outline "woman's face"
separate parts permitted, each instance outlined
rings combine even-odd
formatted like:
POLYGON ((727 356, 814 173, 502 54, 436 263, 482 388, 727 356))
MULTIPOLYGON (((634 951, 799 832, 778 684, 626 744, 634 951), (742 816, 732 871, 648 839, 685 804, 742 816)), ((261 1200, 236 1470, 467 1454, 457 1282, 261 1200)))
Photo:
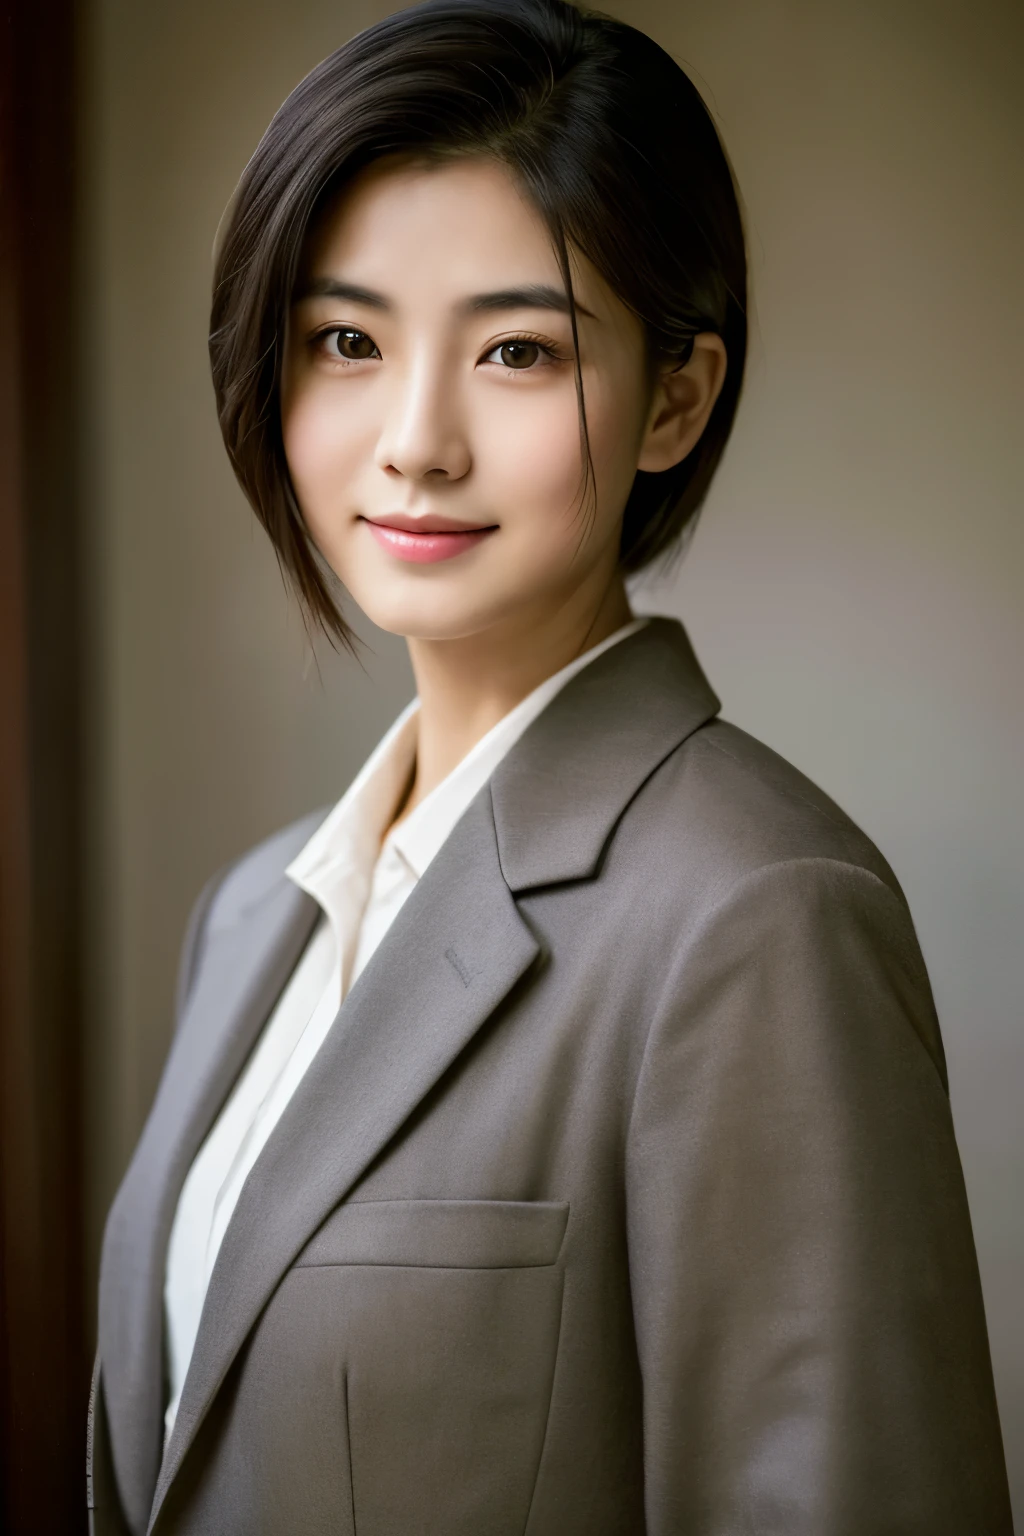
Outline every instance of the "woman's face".
POLYGON ((382 629, 422 639, 456 639, 501 625, 517 629, 539 621, 588 586, 598 603, 616 575, 622 511, 647 441, 654 398, 641 326, 583 257, 573 260, 580 356, 597 496, 582 499, 583 469, 571 329, 563 282, 546 226, 502 166, 482 159, 433 166, 380 162, 347 188, 311 233, 288 327, 281 396, 284 445, 292 481, 308 530, 323 556, 362 609, 382 629))

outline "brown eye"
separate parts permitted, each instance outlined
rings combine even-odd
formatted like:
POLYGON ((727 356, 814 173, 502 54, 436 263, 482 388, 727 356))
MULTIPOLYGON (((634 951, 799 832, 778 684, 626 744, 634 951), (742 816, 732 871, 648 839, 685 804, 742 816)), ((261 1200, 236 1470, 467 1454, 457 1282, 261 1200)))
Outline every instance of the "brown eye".
POLYGON ((321 337, 328 345, 329 352, 348 361, 364 360, 379 355, 376 345, 367 334, 354 329, 336 330, 325 334, 321 337))
POLYGON ((526 341, 510 341, 503 344, 497 349, 500 361, 504 366, 514 369, 526 369, 532 367, 537 361, 540 355, 541 349, 537 343, 526 341))

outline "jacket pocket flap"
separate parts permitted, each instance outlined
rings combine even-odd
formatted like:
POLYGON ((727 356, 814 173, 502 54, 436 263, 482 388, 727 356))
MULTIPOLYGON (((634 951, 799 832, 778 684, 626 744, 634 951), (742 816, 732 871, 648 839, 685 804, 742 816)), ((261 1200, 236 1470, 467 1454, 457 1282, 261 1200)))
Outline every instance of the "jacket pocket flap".
POLYGON ((328 1218, 295 1260, 295 1267, 354 1265, 418 1266, 460 1268, 497 1268, 553 1265, 558 1256, 568 1216, 569 1203, 460 1200, 397 1200, 374 1202, 354 1202, 341 1205, 328 1218))

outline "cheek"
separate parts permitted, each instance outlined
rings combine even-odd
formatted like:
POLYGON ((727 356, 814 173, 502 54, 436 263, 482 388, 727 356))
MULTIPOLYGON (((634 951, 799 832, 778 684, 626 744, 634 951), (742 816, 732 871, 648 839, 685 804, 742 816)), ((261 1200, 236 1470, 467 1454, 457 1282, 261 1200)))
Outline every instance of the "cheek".
POLYGON ((509 399, 516 386, 511 386, 502 399, 482 401, 477 409, 474 430, 475 462, 481 481, 508 534, 524 530, 553 544, 569 536, 582 484, 583 464, 575 391, 534 392, 523 386, 521 399, 509 399))
MULTIPOLYGON (((497 504, 503 508, 507 534, 527 533, 539 549, 579 548, 581 494, 584 489, 585 464, 575 384, 570 377, 567 387, 551 393, 538 391, 530 399, 524 386, 522 400, 503 398, 492 413, 481 411, 476 422, 477 464, 485 472, 497 504)), ((633 369, 627 366, 584 373, 588 433, 596 493, 596 506, 587 491, 589 537, 603 539, 619 521, 635 475, 642 425, 643 385, 633 369)))
POLYGON ((288 401, 282 409, 282 432, 285 454, 295 491, 311 531, 340 513, 348 501, 354 481, 372 438, 369 424, 363 420, 357 401, 340 402, 327 391, 308 390, 288 401))

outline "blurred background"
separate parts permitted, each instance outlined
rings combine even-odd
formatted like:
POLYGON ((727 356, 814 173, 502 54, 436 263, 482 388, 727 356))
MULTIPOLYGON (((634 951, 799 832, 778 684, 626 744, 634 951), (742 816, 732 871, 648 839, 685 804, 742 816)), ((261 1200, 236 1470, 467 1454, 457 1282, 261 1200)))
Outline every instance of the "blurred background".
MULTIPOLYGON (((4 1529, 19 1533, 84 1531, 84 1425, 101 1223, 147 1112, 168 1040, 177 954, 190 902, 213 869, 289 819, 336 798, 413 690, 402 644, 362 623, 363 664, 310 649, 267 543, 233 482, 217 432, 205 350, 212 242, 234 184, 277 105, 323 55, 395 6, 351 0, 26 0, 3 10, 0 67, 0 719, 4 856, 0 872, 0 1195, 4 1529)), ((690 72, 716 116, 745 200, 754 297, 752 354, 738 424, 688 559, 672 579, 636 584, 635 608, 682 617, 730 719, 772 744, 832 794, 882 847, 907 892, 936 991, 982 1275, 1004 1435, 1018 1517, 1024 1515, 1024 1293, 1022 948, 1024 944, 1024 539, 1021 444, 1024 12, 1015 0, 636 0, 606 7, 656 37, 690 72)))

